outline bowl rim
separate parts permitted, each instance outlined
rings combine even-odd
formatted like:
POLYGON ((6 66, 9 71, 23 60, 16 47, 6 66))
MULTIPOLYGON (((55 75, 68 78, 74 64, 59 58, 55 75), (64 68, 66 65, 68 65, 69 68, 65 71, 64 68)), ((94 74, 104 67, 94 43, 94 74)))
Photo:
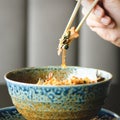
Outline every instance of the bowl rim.
POLYGON ((92 86, 102 84, 112 80, 113 76, 111 73, 105 70, 94 68, 88 67, 74 66, 68 66, 65 68, 64 68, 60 66, 38 66, 36 67, 23 67, 12 70, 4 74, 4 78, 6 82, 7 82, 7 81, 12 83, 15 84, 23 85, 28 86, 44 87, 60 87, 58 88, 63 87, 71 87, 86 86, 92 86), (51 68, 55 68, 56 67, 61 69, 74 68, 89 69, 97 70, 100 71, 105 72, 110 75, 109 79, 107 79, 103 81, 95 83, 85 84, 70 85, 40 85, 31 83, 27 83, 15 81, 11 79, 7 78, 7 75, 13 72, 15 72, 23 70, 38 69, 51 68))

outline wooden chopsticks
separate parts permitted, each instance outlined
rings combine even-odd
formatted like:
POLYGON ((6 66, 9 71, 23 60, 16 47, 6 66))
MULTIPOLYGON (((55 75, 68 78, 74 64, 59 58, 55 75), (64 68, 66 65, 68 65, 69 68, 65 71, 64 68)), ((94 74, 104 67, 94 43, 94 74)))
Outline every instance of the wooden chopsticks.
POLYGON ((87 13, 80 22, 75 31, 77 31, 78 32, 85 21, 91 12, 92 10, 98 2, 100 0, 94 0, 94 1, 91 6, 87 13))
MULTIPOLYGON (((64 47, 64 42, 65 38, 64 40, 65 35, 70 29, 73 22, 80 7, 82 0, 77 0, 77 3, 70 18, 68 23, 61 38, 60 41, 59 45, 58 46, 58 55, 60 55, 60 53, 64 50, 63 45, 64 47)), ((92 10, 95 6, 99 0, 94 0, 94 1, 90 7, 87 13, 82 19, 78 25, 75 29, 75 32, 78 33, 82 26, 85 21, 91 12, 92 10)), ((67 44, 70 44, 73 39, 68 41, 70 42, 67 44)))
POLYGON ((68 29, 70 29, 71 26, 75 18, 78 11, 80 7, 81 3, 82 0, 78 0, 76 5, 70 18, 68 23, 62 36, 64 36, 64 35, 68 29))
MULTIPOLYGON (((81 4, 82 0, 78 0, 76 5, 71 16, 67 25, 63 34, 64 35, 69 28, 70 30, 70 28, 72 24, 79 9, 81 4)), ((91 12, 92 10, 98 2, 100 0, 94 0, 94 1, 89 9, 87 13, 80 22, 78 26, 76 27, 76 31, 79 31, 81 27, 91 12)))

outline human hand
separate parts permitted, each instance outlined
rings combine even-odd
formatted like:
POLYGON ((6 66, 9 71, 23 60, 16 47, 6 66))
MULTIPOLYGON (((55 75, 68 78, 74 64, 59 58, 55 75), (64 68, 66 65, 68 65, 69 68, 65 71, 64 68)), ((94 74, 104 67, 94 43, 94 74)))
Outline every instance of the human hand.
MULTIPOLYGON (((99 36, 108 41, 114 44, 115 45, 120 47, 120 12, 119 14, 120 8, 120 0, 99 0, 98 4, 95 7, 92 11, 90 15, 89 16, 86 21, 87 21, 87 25, 89 26, 92 31, 96 32, 99 36)), ((93 0, 82 0, 82 6, 83 4, 82 12, 84 16, 88 10, 87 11, 88 6, 90 6, 92 4, 93 0)))

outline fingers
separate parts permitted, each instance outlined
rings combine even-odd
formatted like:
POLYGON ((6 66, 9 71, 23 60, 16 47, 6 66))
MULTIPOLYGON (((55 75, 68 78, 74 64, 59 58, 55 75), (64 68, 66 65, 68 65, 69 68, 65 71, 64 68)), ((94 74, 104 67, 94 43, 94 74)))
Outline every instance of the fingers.
POLYGON ((103 28, 95 27, 91 29, 93 29, 93 31, 94 31, 105 40, 109 41, 110 42, 119 47, 120 47, 120 38, 118 34, 120 34, 115 30, 111 29, 107 28, 109 29, 103 28), (114 33, 114 34, 113 35, 113 33, 114 33))
MULTIPOLYGON (((104 7, 103 9, 99 4, 97 5, 96 5, 94 9, 93 9, 91 13, 87 19, 87 23, 90 28, 93 27, 106 27, 111 28, 115 27, 115 23, 110 16, 107 15, 105 9, 104 11, 104 7)), ((93 0, 84 0, 84 2, 82 2, 83 7, 82 10, 82 14, 85 15, 86 14, 88 10, 88 6, 92 4, 93 0)))
POLYGON ((82 0, 82 3, 81 1, 82 6, 86 7, 90 6, 93 2, 95 0, 82 0))
POLYGON ((115 22, 113 22, 111 18, 108 16, 104 16, 103 18, 99 19, 94 16, 95 15, 90 15, 86 21, 87 25, 90 27, 99 27, 106 28, 104 27, 109 28, 114 28, 115 26, 115 22))
MULTIPOLYGON (((86 21, 88 26, 89 26, 92 31, 96 32, 99 36, 108 41, 120 47, 120 33, 119 35, 120 28, 119 30, 120 23, 119 18, 120 20, 119 16, 119 11, 120 5, 119 7, 120 0, 99 0, 98 4, 96 5, 88 17, 86 21), (116 12, 117 10, 118 12, 116 12)), ((82 5, 83 6, 82 11, 83 15, 86 15, 88 11, 90 6, 93 2, 95 0, 83 0, 82 5)))
POLYGON ((108 29, 105 28, 95 27, 91 29, 94 31, 100 36, 104 39, 110 42, 115 43, 116 43, 117 38, 118 39, 117 35, 118 36, 116 31, 112 29, 106 28, 108 29), (115 32, 114 33, 114 34, 111 33, 115 32))
POLYGON ((112 21, 112 20, 109 16, 105 16, 101 18, 100 21, 102 23, 104 24, 102 25, 109 25, 112 21))
POLYGON ((93 9, 92 15, 93 14, 98 18, 100 19, 101 18, 104 16, 105 16, 105 12, 103 8, 102 9, 99 5, 95 5, 97 6, 93 9))

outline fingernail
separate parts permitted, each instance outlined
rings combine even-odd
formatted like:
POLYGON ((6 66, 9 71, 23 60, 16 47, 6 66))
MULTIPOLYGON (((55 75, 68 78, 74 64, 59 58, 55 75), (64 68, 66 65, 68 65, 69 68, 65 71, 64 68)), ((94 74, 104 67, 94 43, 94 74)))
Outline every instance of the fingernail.
POLYGON ((101 15, 101 14, 100 10, 96 9, 94 12, 94 14, 98 17, 102 16, 101 15))
POLYGON ((101 21, 104 25, 108 25, 109 24, 109 20, 105 18, 102 18, 101 21))

